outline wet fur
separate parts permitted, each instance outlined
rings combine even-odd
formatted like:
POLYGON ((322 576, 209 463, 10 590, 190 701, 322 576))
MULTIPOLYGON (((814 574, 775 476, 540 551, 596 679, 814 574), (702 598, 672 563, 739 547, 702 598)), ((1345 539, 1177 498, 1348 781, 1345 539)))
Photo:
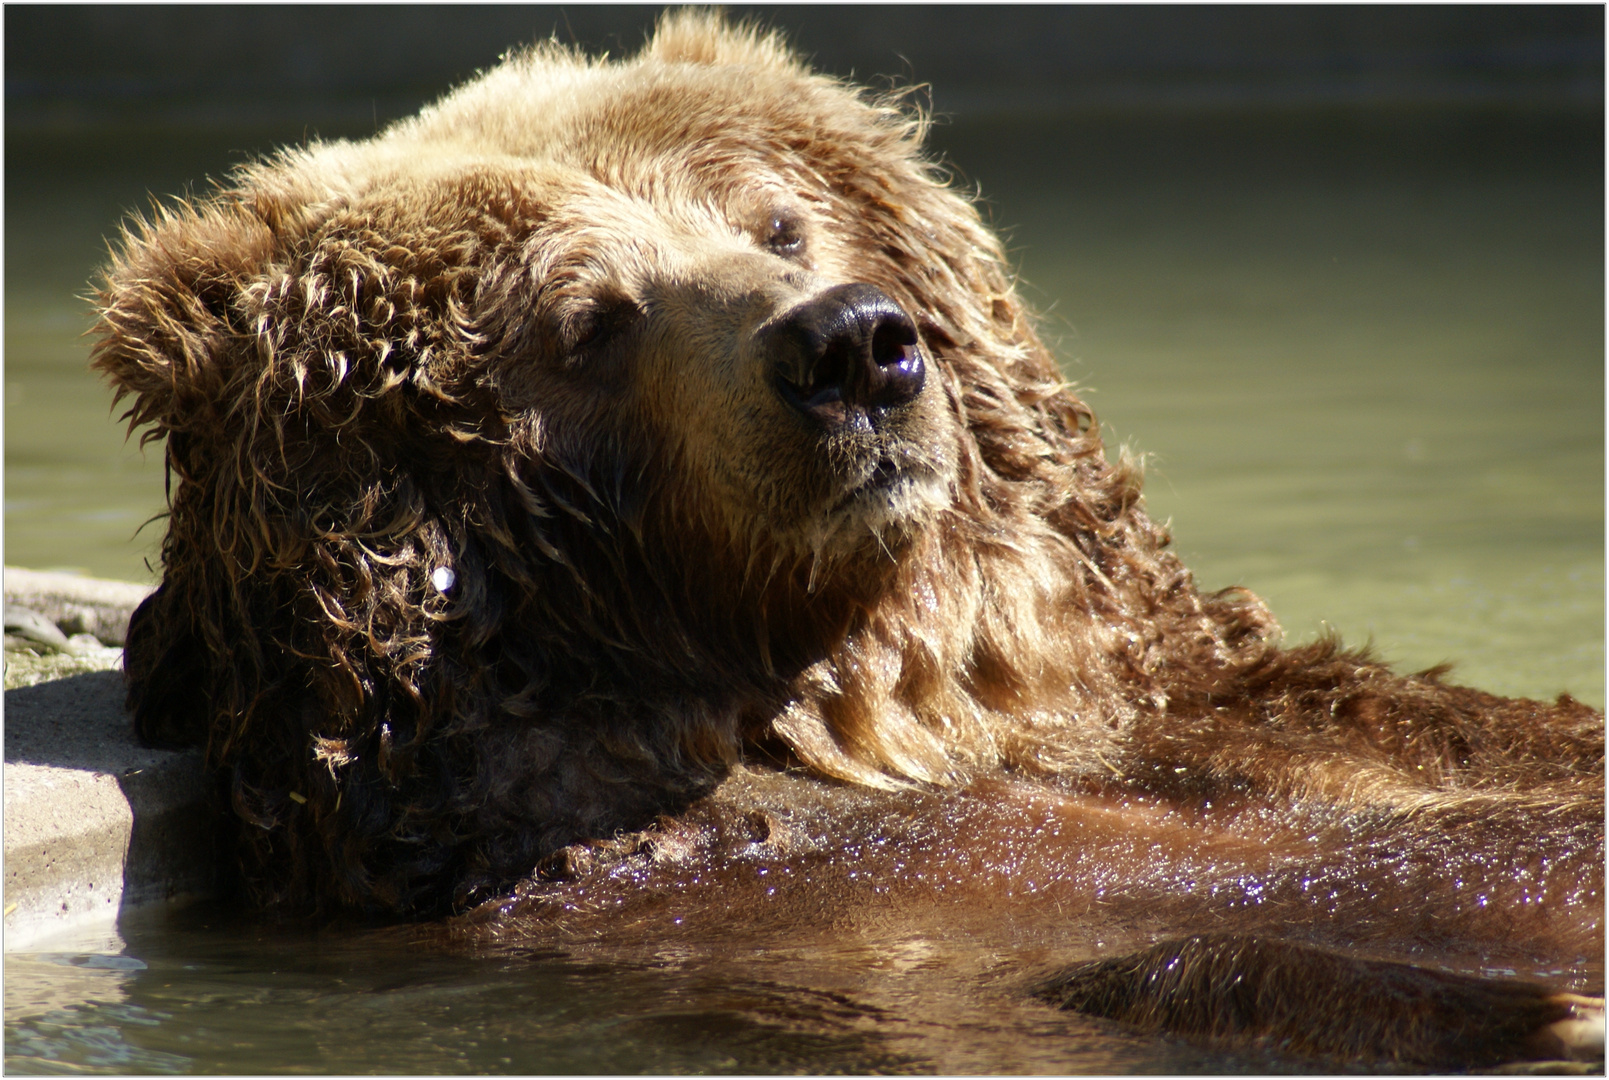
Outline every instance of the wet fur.
MULTIPOLYGON (((219 192, 131 225, 105 277, 95 358, 147 440, 165 442, 171 487, 162 586, 134 617, 127 654, 131 704, 141 736, 158 745, 204 744, 240 822, 243 875, 259 904, 437 917, 509 891, 538 865, 700 803, 744 760, 876 790, 954 789, 999 775, 1199 809, 1230 805, 1372 823, 1363 842, 1339 828, 1316 857, 1348 858, 1399 833, 1460 835, 1476 862, 1541 837, 1540 887, 1571 943, 1601 941, 1603 717, 1575 701, 1511 701, 1388 669, 1331 641, 1287 651, 1263 602, 1243 590, 1201 593, 1144 510, 1136 463, 1108 461, 1091 411, 1061 379, 1018 296, 998 240, 920 152, 925 119, 899 97, 879 98, 806 70, 777 40, 697 14, 668 17, 640 56, 604 63, 550 45, 523 52, 367 143, 316 142, 243 167, 219 192), (915 318, 931 370, 921 400, 873 433, 824 440, 795 429, 754 370, 767 318, 826 284, 872 283, 915 318), (803 237, 801 255, 776 242, 777 221, 803 237)), ((1491 901, 1512 905, 1530 884, 1497 872, 1491 901)))

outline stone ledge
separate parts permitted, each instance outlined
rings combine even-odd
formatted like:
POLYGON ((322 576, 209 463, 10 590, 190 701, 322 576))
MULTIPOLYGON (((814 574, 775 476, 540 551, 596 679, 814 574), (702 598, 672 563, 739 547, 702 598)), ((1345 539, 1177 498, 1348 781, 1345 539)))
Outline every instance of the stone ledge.
MULTIPOLYGON (((32 948, 49 938, 111 922, 129 908, 207 895, 214 889, 217 867, 216 816, 209 806, 211 790, 199 751, 169 752, 138 746, 122 704, 125 692, 120 670, 95 670, 5 691, 4 774, 4 946, 7 951, 32 948)), ((139 586, 79 579, 91 588, 85 594, 136 601, 150 590, 139 586)), ((14 570, 6 568, 6 601, 12 603, 14 570)), ((119 654, 105 649, 100 661, 107 666, 119 654)))

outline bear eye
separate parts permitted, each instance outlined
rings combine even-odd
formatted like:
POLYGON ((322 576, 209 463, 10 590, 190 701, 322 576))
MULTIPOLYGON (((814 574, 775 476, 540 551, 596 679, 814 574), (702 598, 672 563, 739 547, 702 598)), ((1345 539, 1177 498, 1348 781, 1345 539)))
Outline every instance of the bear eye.
POLYGON ((566 351, 573 354, 600 347, 630 324, 635 307, 625 298, 608 298, 589 303, 575 312, 566 322, 564 333, 566 351))
POLYGON ((802 223, 791 215, 783 214, 773 214, 769 220, 765 242, 765 246, 774 253, 785 257, 794 256, 803 251, 805 244, 805 235, 802 223))

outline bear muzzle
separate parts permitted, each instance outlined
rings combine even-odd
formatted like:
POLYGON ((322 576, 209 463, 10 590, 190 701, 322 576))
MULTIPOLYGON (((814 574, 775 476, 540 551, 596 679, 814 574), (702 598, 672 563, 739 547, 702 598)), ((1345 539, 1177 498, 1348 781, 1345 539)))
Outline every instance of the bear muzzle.
POLYGON ((874 416, 916 400, 925 385, 926 369, 913 319, 882 291, 870 284, 856 283, 835 286, 793 309, 772 325, 766 345, 772 384, 783 401, 812 422, 829 431, 872 428, 874 416))

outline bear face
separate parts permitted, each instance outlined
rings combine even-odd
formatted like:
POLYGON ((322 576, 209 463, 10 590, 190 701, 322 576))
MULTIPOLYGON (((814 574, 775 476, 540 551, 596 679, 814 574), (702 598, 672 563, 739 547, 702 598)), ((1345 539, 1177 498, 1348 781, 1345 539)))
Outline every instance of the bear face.
MULTIPOLYGON (((652 79, 621 79, 614 70, 573 66, 574 93, 560 105, 537 91, 555 59, 534 54, 505 72, 459 95, 356 155, 344 145, 286 160, 276 174, 259 174, 251 208, 272 224, 294 220, 306 232, 298 277, 342 287, 371 351, 396 349, 395 364, 423 367, 434 385, 465 394, 475 384, 537 458, 547 452, 580 474, 608 447, 604 470, 681 486, 665 496, 676 531, 718 507, 719 547, 778 544, 784 552, 853 550, 884 530, 940 506, 954 471, 953 410, 938 382, 927 387, 917 322, 935 310, 909 278, 946 261, 909 248, 903 208, 888 201, 895 184, 930 189, 939 210, 956 211, 911 155, 909 122, 790 66, 764 72, 776 86, 763 96, 735 85, 740 68, 645 62, 652 79), (841 344, 803 340, 850 315, 844 334, 886 300, 885 326, 867 325, 868 346, 895 357, 847 367, 841 344), (869 285, 858 307, 803 308, 827 289, 869 285), (436 310, 399 319, 419 301, 410 290, 429 275, 440 292, 436 310), (871 174, 865 162, 890 159, 904 176, 871 174), (339 208, 311 229, 307 217, 321 204, 339 208), (440 267, 415 265, 423 252, 438 253, 440 267), (328 191, 332 176, 346 180, 349 191, 328 191), (434 343, 403 349, 421 331, 434 343), (407 295, 388 296, 395 278, 407 295)), ((262 313, 283 326, 288 312, 262 313)))
POLYGON ((577 473, 594 471, 583 459, 608 448, 609 469, 630 472, 639 488, 620 492, 663 540, 722 550, 723 558, 749 562, 758 548, 784 556, 850 554, 877 541, 898 546, 902 528, 943 506, 954 471, 954 406, 936 380, 930 384, 915 319, 875 285, 857 280, 848 242, 818 238, 794 200, 766 193, 776 176, 737 176, 738 189, 759 189, 760 198, 738 198, 699 179, 700 166, 678 180, 639 177, 643 195, 627 195, 582 176, 544 185, 539 223, 525 231, 519 284, 480 309, 475 330, 490 342, 479 359, 501 409, 514 416, 534 462, 551 448, 577 473), (713 520, 687 510, 691 507, 721 508, 713 520), (684 535, 704 523, 709 535, 684 535))
MULTIPOLYGON (((547 469, 579 481, 589 502, 607 491, 607 512, 666 548, 660 558, 676 561, 713 549, 722 563, 844 557, 901 544, 909 526, 944 506, 955 469, 955 407, 938 379, 929 383, 916 320, 880 288, 857 277, 859 235, 815 228, 780 167, 752 152, 742 168, 731 159, 641 163, 633 175, 616 163, 610 187, 582 166, 556 162, 508 175, 471 159, 429 177, 379 180, 289 252, 291 269, 251 315, 265 325, 308 327, 303 297, 328 283, 338 300, 330 314, 353 321, 341 358, 382 367, 468 406, 463 428, 498 423, 493 441, 519 449, 517 472, 547 469), (452 265, 420 266, 419 253, 455 249, 452 265), (398 206, 415 210, 412 220, 398 220, 398 206)), ((413 434, 423 443, 439 435, 433 414, 413 434)))

